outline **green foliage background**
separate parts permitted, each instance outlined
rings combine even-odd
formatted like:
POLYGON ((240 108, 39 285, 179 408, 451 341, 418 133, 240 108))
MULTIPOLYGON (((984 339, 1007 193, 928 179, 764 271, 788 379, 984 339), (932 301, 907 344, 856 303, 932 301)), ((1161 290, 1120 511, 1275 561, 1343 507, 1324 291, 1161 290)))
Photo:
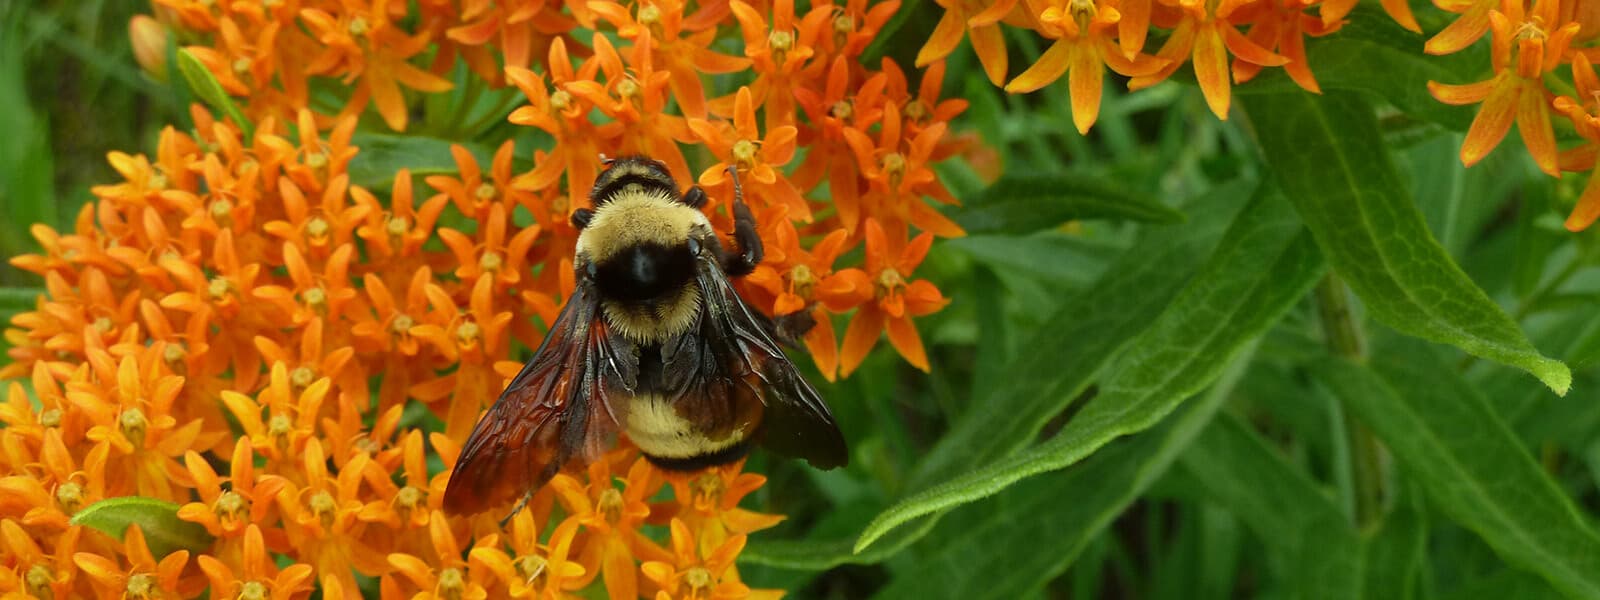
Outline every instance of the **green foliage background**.
MULTIPOLYGON (((1439 59, 1422 54, 1421 41, 1364 4, 1340 34, 1310 44, 1311 62, 1327 94, 1307 95, 1274 71, 1244 86, 1230 121, 1212 119, 1194 86, 1173 81, 1133 95, 1111 94, 1090 137, 1072 129, 1064 84, 1024 97, 1004 96, 987 83, 968 50, 953 55, 945 93, 973 101, 955 128, 976 132, 1000 153, 1007 175, 989 187, 964 165, 946 164, 942 175, 967 205, 952 212, 972 235, 939 244, 919 274, 937 283, 954 302, 923 323, 935 370, 924 376, 883 350, 848 380, 822 388, 855 446, 851 468, 829 473, 756 457, 771 482, 753 502, 791 519, 754 539, 743 555, 745 578, 757 587, 784 587, 798 597, 1189 598, 1262 597, 1395 598, 1600 598, 1600 537, 1595 530, 1600 472, 1600 322, 1594 233, 1568 234, 1560 225, 1583 181, 1540 176, 1512 139, 1480 166, 1464 170, 1455 156, 1472 111, 1433 102, 1424 81, 1476 82, 1489 74, 1484 48, 1439 59)), ((106 150, 148 151, 160 125, 185 123, 186 90, 138 74, 128 49, 125 24, 139 4, 102 1, 0 4, 0 175, 0 255, 33 251, 29 222, 69 228, 91 185, 112 180, 106 150)), ((875 49, 907 65, 939 14, 930 2, 910 2, 875 49)), ((31 308, 40 281, 0 265, 0 317, 31 308)), ((1010 38, 1015 61, 1032 61, 1040 46, 1029 34, 1010 38)), ((411 169, 448 168, 447 156, 399 155, 411 169)), ((1440 14, 1417 4, 1425 30, 1437 31, 1440 14)))

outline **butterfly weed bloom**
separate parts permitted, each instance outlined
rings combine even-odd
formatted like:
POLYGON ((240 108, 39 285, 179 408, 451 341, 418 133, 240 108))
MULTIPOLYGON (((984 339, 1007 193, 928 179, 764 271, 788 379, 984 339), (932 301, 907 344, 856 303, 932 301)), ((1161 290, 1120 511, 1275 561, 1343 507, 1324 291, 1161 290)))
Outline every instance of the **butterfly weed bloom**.
MULTIPOLYGON (((742 184, 769 258, 739 287, 752 306, 770 315, 804 314, 817 323, 800 338, 827 379, 851 372, 882 334, 918 369, 931 367, 912 320, 944 305, 929 281, 908 279, 933 239, 963 234, 932 205, 954 203, 933 167, 970 146, 948 126, 967 106, 944 95, 944 65, 937 55, 919 59, 920 78, 890 60, 867 66, 862 53, 901 6, 897 1, 789 2, 535 2, 316 0, 253 3, 153 0, 154 13, 130 23, 146 71, 178 73, 151 49, 172 39, 188 77, 214 80, 221 94, 160 133, 147 154, 113 150, 106 157, 118 179, 90 189, 93 199, 63 231, 36 225, 39 252, 9 262, 41 279, 45 294, 8 324, 6 380, 0 410, 0 592, 58 597, 402 597, 406 596, 560 598, 608 592, 637 597, 772 597, 743 584, 733 563, 749 538, 785 518, 743 506, 766 479, 738 464, 681 476, 660 471, 626 440, 602 461, 558 476, 503 525, 497 515, 453 516, 442 511, 445 486, 466 434, 518 367, 516 352, 537 346, 574 288, 575 211, 588 208, 601 157, 638 153, 662 159, 679 182, 700 181, 711 192, 706 215, 721 230, 730 230, 733 172, 742 184), (160 532, 74 523, 112 498, 152 499, 160 532)), ((990 41, 1000 24, 1028 24, 1031 14, 1018 2, 1013 9, 971 9, 990 41)))

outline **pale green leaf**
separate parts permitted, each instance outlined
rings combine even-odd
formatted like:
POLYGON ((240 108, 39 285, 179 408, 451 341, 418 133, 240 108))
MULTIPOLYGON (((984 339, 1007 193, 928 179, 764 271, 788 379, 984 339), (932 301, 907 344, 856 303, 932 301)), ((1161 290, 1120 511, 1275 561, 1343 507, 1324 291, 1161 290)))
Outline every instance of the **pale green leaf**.
POLYGON ((1057 226, 1071 220, 1103 219, 1161 223, 1178 223, 1184 220, 1184 214, 1124 185, 1118 185, 1101 175, 1078 173, 1049 173, 1009 176, 996 182, 951 215, 970 234, 997 233, 1028 233, 1057 226))
POLYGON ((177 55, 178 69, 191 90, 203 101, 213 109, 220 111, 239 126, 245 140, 253 139, 253 125, 245 116, 238 106, 222 87, 211 72, 187 50, 178 50, 177 55))
POLYGON ((1540 355, 1515 322, 1455 264, 1433 237, 1396 172, 1379 133, 1372 107, 1355 95, 1331 93, 1323 97, 1299 92, 1243 98, 1267 163, 1313 233, 1327 259, 1364 302, 1371 316, 1404 333, 1456 346, 1475 355, 1518 367, 1535 375, 1557 394, 1565 394, 1571 383, 1571 373, 1563 363, 1540 355))
POLYGON ((127 496, 102 500, 80 510, 70 518, 72 524, 90 527, 121 540, 130 525, 138 525, 152 554, 159 558, 178 550, 200 552, 210 547, 215 538, 202 525, 181 519, 176 515, 180 505, 154 498, 127 496))
POLYGON ((407 168, 413 176, 456 173, 459 169, 451 152, 452 144, 460 144, 467 148, 483 169, 487 170, 493 153, 480 145, 421 136, 358 132, 352 139, 352 144, 361 150, 348 165, 351 184, 378 190, 388 190, 398 169, 407 168))

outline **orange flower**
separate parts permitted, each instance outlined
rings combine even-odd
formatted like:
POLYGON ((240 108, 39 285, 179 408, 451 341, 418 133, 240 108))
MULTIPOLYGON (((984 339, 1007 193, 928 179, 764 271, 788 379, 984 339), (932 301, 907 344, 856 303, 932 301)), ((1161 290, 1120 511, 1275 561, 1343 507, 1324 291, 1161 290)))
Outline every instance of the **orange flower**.
MULTIPOLYGON (((795 107, 793 95, 795 88, 803 87, 803 81, 798 77, 803 66, 814 54, 813 46, 821 34, 819 22, 797 22, 793 0, 773 0, 770 11, 772 22, 769 30, 766 17, 741 0, 731 0, 730 6, 745 38, 745 55, 751 59, 757 77, 748 87, 758 103, 763 104, 768 132, 781 126, 794 124, 795 107), (804 29, 796 29, 797 23, 804 29)), ((722 114, 727 113, 725 100, 712 108, 722 114)))
POLYGON ((586 99, 614 121, 600 126, 602 138, 619 140, 618 155, 644 155, 666 163, 671 174, 679 180, 690 180, 691 173, 678 144, 692 141, 685 118, 667 112, 671 72, 655 70, 651 35, 646 31, 640 33, 630 55, 631 74, 624 65, 622 58, 606 37, 596 35, 593 60, 605 75, 605 85, 595 81, 575 81, 569 88, 573 93, 586 99))
POLYGON ((566 519, 554 529, 547 544, 540 544, 535 520, 529 510, 522 510, 512 518, 509 545, 512 551, 509 555, 497 545, 482 544, 470 550, 469 561, 474 564, 480 564, 498 576, 512 598, 557 599, 571 597, 566 591, 579 589, 586 572, 583 566, 567 559, 580 523, 575 519, 566 519))
POLYGON ((362 482, 372 464, 364 455, 357 455, 334 475, 329 473, 320 440, 312 439, 306 446, 303 458, 304 488, 291 483, 276 497, 289 541, 296 550, 296 557, 314 567, 325 593, 333 586, 352 594, 358 589, 354 577, 355 571, 372 577, 381 574, 389 568, 384 554, 368 546, 361 538, 366 524, 358 519, 365 505, 361 492, 362 482))
POLYGON ((323 403, 331 388, 331 381, 326 378, 302 381, 302 385, 292 385, 288 366, 282 362, 272 364, 268 384, 255 398, 232 391, 223 391, 221 400, 238 422, 245 438, 249 439, 255 452, 262 454, 270 464, 292 461, 301 454, 316 435, 317 420, 323 403))
POLYGON ((1493 31, 1492 58, 1496 74, 1491 79, 1467 85, 1452 85, 1428 81, 1429 90, 1438 101, 1456 105, 1483 103, 1466 136, 1460 153, 1462 162, 1468 166, 1474 165, 1498 145, 1515 121, 1529 153, 1541 170, 1553 176, 1559 176, 1556 144, 1549 117, 1550 107, 1549 94, 1542 80, 1543 76, 1558 67, 1570 41, 1580 28, 1576 22, 1558 26, 1555 0, 1537 0, 1531 11, 1524 11, 1522 0, 1503 0, 1501 11, 1490 11, 1489 17, 1493 31))
POLYGON ((1252 0, 1177 0, 1182 17, 1175 29, 1156 55, 1167 62, 1158 72, 1135 76, 1128 85, 1131 90, 1143 89, 1165 80, 1192 56, 1195 75, 1208 106, 1219 119, 1227 120, 1231 99, 1231 89, 1228 57, 1230 53, 1238 59, 1264 66, 1282 66, 1290 60, 1271 52, 1240 33, 1230 21, 1234 11, 1249 4, 1252 0))
POLYGON ((326 75, 340 75, 349 80, 360 79, 340 115, 358 115, 371 100, 390 129, 404 132, 408 123, 408 112, 400 85, 435 94, 452 88, 449 81, 408 63, 408 59, 424 51, 430 41, 427 34, 409 35, 392 24, 387 2, 373 2, 369 9, 362 0, 342 0, 343 5, 336 15, 317 8, 306 8, 300 14, 302 22, 324 47, 306 66, 307 73, 326 75))
POLYGON ((803 336, 806 346, 824 377, 831 382, 836 378, 838 366, 838 344, 829 312, 844 313, 871 299, 871 285, 866 274, 857 269, 844 269, 836 272, 833 266, 839 256, 849 249, 847 231, 839 228, 826 236, 809 251, 799 248, 798 233, 787 219, 777 219, 777 232, 770 246, 786 249, 787 261, 766 261, 743 280, 750 285, 765 289, 775 297, 770 311, 776 315, 789 314, 810 308, 815 325, 803 336))
POLYGON ((701 173, 698 183, 708 188, 719 188, 730 181, 726 172, 730 164, 746 175, 741 180, 747 200, 757 205, 782 204, 788 207, 790 214, 803 221, 810 221, 811 213, 808 205, 780 169, 793 159, 796 147, 797 129, 792 125, 782 125, 768 130, 765 139, 761 135, 755 120, 753 95, 748 87, 741 87, 736 96, 732 124, 690 118, 689 127, 721 161, 701 173))
POLYGON ((346 306, 358 297, 357 291, 350 287, 349 266, 354 257, 355 246, 342 243, 328 258, 320 275, 313 272, 297 245, 287 242, 281 247, 284 263, 294 287, 274 285, 260 286, 253 290, 254 297, 273 304, 285 314, 291 315, 290 322, 295 326, 304 326, 317 317, 337 320, 344 315, 346 306))
MULTIPOLYGON (((579 561, 590 579, 596 574, 603 576, 604 586, 611 598, 638 598, 636 557, 650 559, 664 556, 665 552, 637 530, 650 512, 648 501, 663 484, 646 460, 641 457, 634 460, 625 480, 623 490, 616 489, 612 483, 610 459, 604 458, 589 464, 587 484, 565 474, 558 474, 550 482, 562 504, 577 522, 582 524, 586 535, 579 561)), ((612 457, 631 456, 634 452, 631 448, 613 452, 612 457)))
POLYGON ((1441 55, 1455 53, 1470 46, 1490 30, 1490 14, 1499 3, 1498 0, 1435 0, 1435 5, 1442 9, 1462 15, 1426 42, 1424 49, 1428 54, 1441 55))
POLYGON ((702 554, 691 529, 681 520, 673 519, 670 525, 673 554, 671 561, 647 561, 640 567, 641 572, 660 587, 655 600, 728 600, 748 598, 777 599, 783 594, 774 590, 752 590, 741 582, 733 565, 735 557, 741 552, 746 542, 746 535, 732 536, 709 553, 702 554))
MULTIPOLYGON (((443 513, 435 511, 429 520, 428 530, 432 548, 438 560, 432 564, 416 556, 400 553, 390 553, 386 560, 401 575, 409 579, 420 592, 410 597, 416 600, 455 599, 466 600, 480 600, 489 597, 484 585, 494 573, 485 567, 477 568, 462 558, 463 554, 453 534, 443 513)), ((479 541, 494 541, 492 536, 479 541)))
POLYGON ((581 80, 593 80, 588 64, 582 76, 574 71, 564 42, 558 37, 551 45, 547 66, 551 83, 549 89, 539 75, 527 69, 506 67, 506 77, 529 99, 529 105, 517 108, 507 118, 512 123, 541 129, 555 138, 554 150, 541 158, 536 154, 534 169, 517 177, 513 183, 518 189, 537 192, 555 186, 565 173, 569 197, 586 194, 592 187, 598 171, 598 157, 602 147, 599 132, 588 116, 592 106, 588 101, 568 90, 569 83, 581 80))
POLYGON ((1029 0, 1029 8, 1038 15, 1041 33, 1054 41, 1037 62, 1005 86, 1007 93, 1024 93, 1039 89, 1068 73, 1073 120, 1080 133, 1086 133, 1098 117, 1105 67, 1129 77, 1148 76, 1158 73, 1172 61, 1139 53, 1129 56, 1114 41, 1114 28, 1123 16, 1111 3, 1082 0, 1071 0, 1063 6, 1053 1, 1046 5, 1040 0, 1029 0))
MULTIPOLYGON (((903 124, 899 109, 892 102, 885 107, 878 141, 874 144, 865 133, 855 129, 844 129, 844 136, 856 156, 859 170, 870 183, 868 194, 862 198, 862 215, 888 223, 890 229, 900 233, 910 225, 943 237, 958 237, 966 234, 961 227, 923 201, 924 195, 950 202, 955 201, 932 170, 933 154, 947 130, 946 123, 934 123, 909 136, 902 136, 903 124)), ((845 222, 845 227, 854 233, 857 223, 845 222)))
POLYGON ((455 301, 439 286, 429 283, 425 291, 434 310, 428 316, 426 322, 411 329, 413 335, 429 343, 450 362, 460 363, 454 372, 411 386, 411 395, 424 402, 437 402, 447 398, 451 400, 445 415, 446 435, 455 440, 464 440, 476 422, 485 403, 494 401, 506 380, 493 371, 493 357, 505 355, 510 344, 506 332, 513 315, 510 311, 497 310, 493 303, 493 278, 482 277, 471 288, 467 311, 460 310, 455 301))
MULTIPOLYGON (((228 489, 222 489, 223 480, 200 454, 192 451, 185 454, 185 466, 193 480, 201 501, 184 504, 177 513, 180 518, 203 525, 214 536, 235 538, 248 530, 259 536, 258 525, 267 524, 272 502, 287 482, 280 476, 269 474, 256 475, 251 440, 241 436, 235 445, 227 473, 228 489)), ((245 552, 249 553, 249 541, 246 537, 245 552)))
POLYGON ((78 510, 107 497, 105 470, 110 448, 109 444, 96 444, 88 450, 80 465, 73 459, 71 450, 63 441, 60 429, 47 429, 40 449, 36 475, 26 474, 21 465, 14 466, 14 474, 0 477, 0 516, 18 519, 23 526, 57 533, 71 529, 68 521, 78 510))
POLYGON ((1002 86, 1007 75, 1008 61, 1005 45, 998 23, 1017 5, 1017 0, 999 0, 991 3, 980 0, 935 0, 946 11, 927 41, 918 52, 915 64, 921 68, 942 60, 954 50, 961 40, 963 33, 969 32, 974 51, 991 83, 996 86, 1002 86))
POLYGON ((948 302, 934 285, 924 280, 908 281, 907 279, 924 258, 934 238, 927 231, 901 248, 891 247, 882 227, 873 219, 866 221, 866 270, 874 286, 874 300, 861 306, 846 332, 840 357, 842 372, 846 376, 859 366, 882 332, 887 331, 891 344, 912 365, 924 371, 930 370, 924 346, 910 317, 927 315, 942 309, 948 302))
POLYGON ((197 556, 197 563, 210 582, 212 597, 218 597, 287 600, 310 590, 313 573, 312 566, 305 564, 293 564, 280 569, 267 550, 263 535, 258 525, 252 523, 244 530, 242 554, 233 568, 223 561, 209 555, 197 556))
POLYGON ((73 555, 73 562, 94 584, 98 597, 150 598, 172 593, 182 597, 192 597, 200 591, 192 585, 180 585, 179 579, 190 556, 188 550, 179 550, 164 557, 158 562, 147 547, 143 533, 138 525, 129 525, 125 533, 122 548, 129 565, 125 568, 110 558, 89 552, 79 552, 73 555))
MULTIPOLYGON (((1329 3, 1323 4, 1323 19, 1316 19, 1304 13, 1305 0, 1269 0, 1246 7, 1237 14, 1241 19, 1247 18, 1253 23, 1246 37, 1262 47, 1275 50, 1289 61, 1282 66, 1293 82, 1309 92, 1321 93, 1320 87, 1311 71, 1305 51, 1305 36, 1319 37, 1336 31, 1340 25, 1336 22, 1330 25, 1327 19, 1329 3)), ((1248 81, 1261 71, 1264 66, 1236 57, 1232 66, 1235 82, 1242 83, 1248 81)))
POLYGON ((453 229, 443 228, 438 231, 439 237, 455 256, 458 267, 454 273, 459 280, 465 282, 476 282, 481 276, 494 282, 497 293, 517 285, 520 281, 524 270, 523 263, 539 233, 541 227, 533 225, 520 229, 506 242, 509 209, 505 205, 495 204, 489 208, 487 218, 481 220, 477 231, 478 243, 466 235, 453 229))
POLYGON ((665 475, 674 490, 674 502, 679 507, 674 520, 681 520, 691 531, 698 532, 699 552, 701 556, 709 556, 732 536, 741 536, 774 526, 783 520, 785 516, 757 513, 737 506, 744 497, 762 487, 767 481, 766 477, 755 473, 743 472, 744 460, 731 464, 708 468, 696 473, 673 472, 665 475))
POLYGON ((670 74, 669 86, 685 117, 705 118, 707 109, 701 74, 717 74, 737 72, 746 68, 751 62, 747 59, 723 55, 708 49, 716 37, 715 27, 696 26, 683 16, 684 4, 681 0, 645 0, 638 2, 634 14, 620 3, 607 0, 586 3, 587 8, 614 26, 620 38, 634 40, 636 48, 648 48, 652 62, 670 74))
MULTIPOLYGON (((6 582, 0 579, 0 591, 21 591, 34 598, 66 598, 81 594, 77 567, 73 560, 83 528, 78 526, 70 527, 57 537, 49 538, 53 548, 49 553, 17 523, 9 519, 0 520, 0 546, 13 559, 18 581, 9 586, 6 582)), ((10 569, 0 569, 0 578, 13 574, 10 569)))
POLYGON ((180 425, 171 414, 172 405, 183 383, 182 377, 163 374, 154 361, 127 356, 115 363, 101 351, 90 351, 90 361, 101 384, 77 383, 68 385, 67 398, 88 416, 92 425, 86 435, 89 440, 109 444, 106 479, 108 488, 125 494, 129 493, 171 501, 187 500, 187 487, 192 486, 188 473, 175 459, 197 444, 201 422, 194 420, 180 425))
POLYGON ((1600 217, 1600 158, 1600 79, 1588 57, 1580 53, 1574 57, 1572 64, 1573 77, 1577 92, 1575 97, 1560 96, 1554 102, 1554 107, 1569 118, 1580 136, 1587 142, 1560 154, 1560 165, 1563 171, 1593 170, 1577 204, 1565 222, 1567 229, 1575 232, 1584 230, 1600 217))

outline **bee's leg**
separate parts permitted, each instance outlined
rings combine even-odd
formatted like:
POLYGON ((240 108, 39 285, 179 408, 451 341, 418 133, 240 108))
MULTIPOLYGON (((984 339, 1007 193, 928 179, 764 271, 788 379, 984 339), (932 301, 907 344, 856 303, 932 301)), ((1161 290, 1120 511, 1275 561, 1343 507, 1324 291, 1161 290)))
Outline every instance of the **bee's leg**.
POLYGON ((514 507, 500 520, 499 525, 502 529, 506 528, 508 523, 513 519, 516 514, 523 510, 533 495, 533 491, 529 490, 523 494, 514 507))
POLYGON ((731 253, 725 257, 723 267, 728 275, 737 277, 749 274, 762 261, 764 250, 757 229, 757 224, 750 210, 744 201, 736 167, 730 165, 729 172, 734 188, 734 200, 732 204, 732 212, 735 224, 734 237, 738 247, 738 253, 731 253))
POLYGON ((687 190, 682 197, 681 202, 697 210, 701 209, 708 200, 708 196, 700 186, 694 185, 687 190))
POLYGON ((594 211, 587 208, 579 208, 574 210, 571 216, 571 222, 577 229, 581 230, 587 227, 594 215, 594 211))

